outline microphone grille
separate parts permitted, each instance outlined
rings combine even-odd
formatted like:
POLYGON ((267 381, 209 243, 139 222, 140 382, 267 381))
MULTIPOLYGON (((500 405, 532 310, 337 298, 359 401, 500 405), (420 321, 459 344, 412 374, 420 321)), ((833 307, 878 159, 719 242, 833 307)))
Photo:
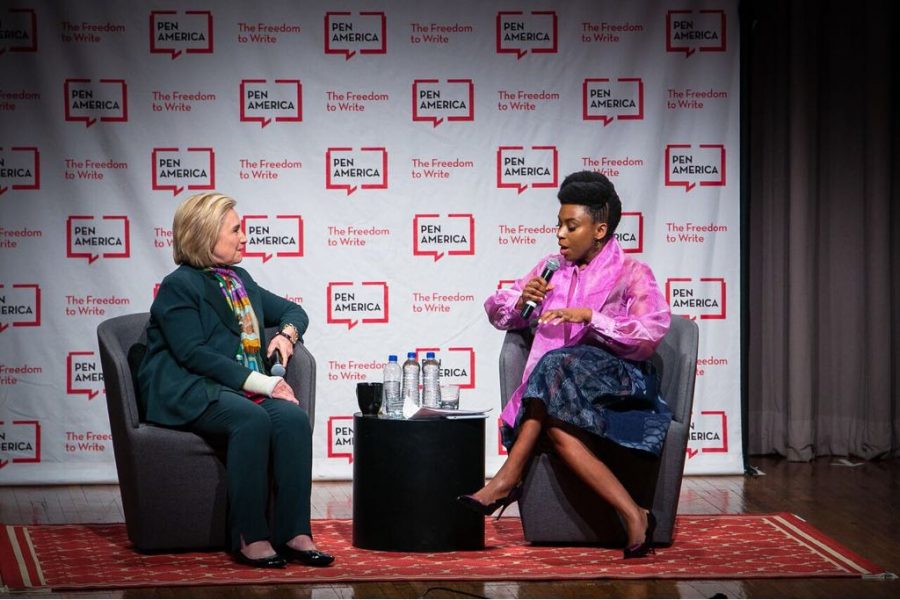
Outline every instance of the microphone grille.
POLYGON ((545 264, 545 268, 551 271, 557 271, 560 265, 559 262, 556 258, 549 258, 545 264))
POLYGON ((271 371, 272 376, 277 376, 284 377, 286 372, 284 365, 277 363, 272 366, 271 371))

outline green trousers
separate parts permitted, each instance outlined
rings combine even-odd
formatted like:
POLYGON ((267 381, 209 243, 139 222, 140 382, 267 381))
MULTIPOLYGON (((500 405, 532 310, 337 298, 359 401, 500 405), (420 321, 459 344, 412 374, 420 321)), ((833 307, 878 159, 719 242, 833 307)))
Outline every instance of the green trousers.
POLYGON ((223 391, 218 400, 211 403, 202 414, 187 427, 205 438, 227 439, 227 461, 226 465, 229 512, 229 544, 232 551, 240 550, 242 538, 245 544, 267 539, 278 547, 299 534, 311 534, 310 507, 312 448, 311 427, 307 413, 297 405, 283 400, 268 398, 257 405, 241 393, 223 391), (270 489, 269 476, 270 464, 274 483, 274 512, 267 523, 266 514, 270 489))

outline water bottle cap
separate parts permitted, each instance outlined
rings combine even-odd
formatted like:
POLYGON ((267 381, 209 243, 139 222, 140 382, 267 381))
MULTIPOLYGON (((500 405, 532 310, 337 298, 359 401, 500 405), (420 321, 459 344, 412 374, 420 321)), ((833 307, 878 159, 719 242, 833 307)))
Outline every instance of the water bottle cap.
POLYGON ((431 359, 435 358, 435 353, 433 352, 427 352, 426 354, 426 358, 431 359))
POLYGON ((397 362, 397 355, 389 355, 389 362, 397 362))
POLYGON ((416 352, 408 352, 407 357, 410 358, 415 358, 416 356, 416 352))

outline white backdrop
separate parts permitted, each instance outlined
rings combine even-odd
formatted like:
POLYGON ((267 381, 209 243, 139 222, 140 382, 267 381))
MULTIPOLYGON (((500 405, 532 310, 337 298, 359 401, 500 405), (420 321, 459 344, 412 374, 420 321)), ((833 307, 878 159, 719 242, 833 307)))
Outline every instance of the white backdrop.
MULTIPOLYGON (((198 190, 216 189, 235 197, 251 242, 243 264, 263 286, 303 304, 312 319, 305 339, 318 362, 314 473, 319 478, 350 478, 355 381, 379 379, 388 354, 435 349, 443 362, 443 378, 462 385, 461 407, 499 409, 498 356, 502 335, 488 324, 481 303, 491 291, 519 277, 554 249, 558 183, 570 172, 589 168, 609 175, 624 202, 620 243, 653 268, 676 313, 700 320, 700 360, 687 467, 688 473, 741 473, 739 278, 739 52, 737 2, 598 1, 489 3, 475 0, 400 2, 309 1, 69 2, 3 2, 0 15, 0 483, 112 481, 115 472, 95 330, 104 318, 148 310, 157 284, 171 268, 171 219, 177 203, 198 190)), ((495 427, 487 427, 487 472, 503 461, 495 427)))

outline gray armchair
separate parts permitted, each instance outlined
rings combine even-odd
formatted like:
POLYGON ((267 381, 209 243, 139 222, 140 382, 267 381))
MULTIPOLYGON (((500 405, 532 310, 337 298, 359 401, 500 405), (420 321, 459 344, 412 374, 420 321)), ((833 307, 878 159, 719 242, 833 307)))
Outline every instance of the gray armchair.
MULTIPOLYGON (((224 447, 215 447, 196 434, 142 422, 139 416, 136 389, 129 361, 139 360, 141 345, 146 343, 145 330, 149 320, 149 312, 111 318, 101 323, 97 331, 115 457, 128 537, 137 549, 144 552, 177 549, 221 548, 225 544, 227 507, 224 459, 224 447)), ((302 343, 298 343, 288 364, 285 378, 292 387, 314 425, 315 391, 315 360, 302 343)))
MULTIPOLYGON (((628 450, 599 439, 593 450, 617 476, 639 505, 652 509, 658 520, 653 542, 665 546, 672 543, 674 522, 678 504, 691 419, 699 338, 698 326, 693 320, 673 316, 671 327, 652 358, 661 376, 660 392, 674 414, 661 455, 658 459, 628 450)), ((525 477, 519 507, 525 539, 534 543, 581 543, 622 546, 625 542, 625 532, 616 512, 584 484, 552 453, 540 449, 533 458, 525 477)), ((506 332, 500 356, 500 378, 502 402, 504 406, 521 381, 525 363, 531 344, 531 333, 525 329, 506 332)))

